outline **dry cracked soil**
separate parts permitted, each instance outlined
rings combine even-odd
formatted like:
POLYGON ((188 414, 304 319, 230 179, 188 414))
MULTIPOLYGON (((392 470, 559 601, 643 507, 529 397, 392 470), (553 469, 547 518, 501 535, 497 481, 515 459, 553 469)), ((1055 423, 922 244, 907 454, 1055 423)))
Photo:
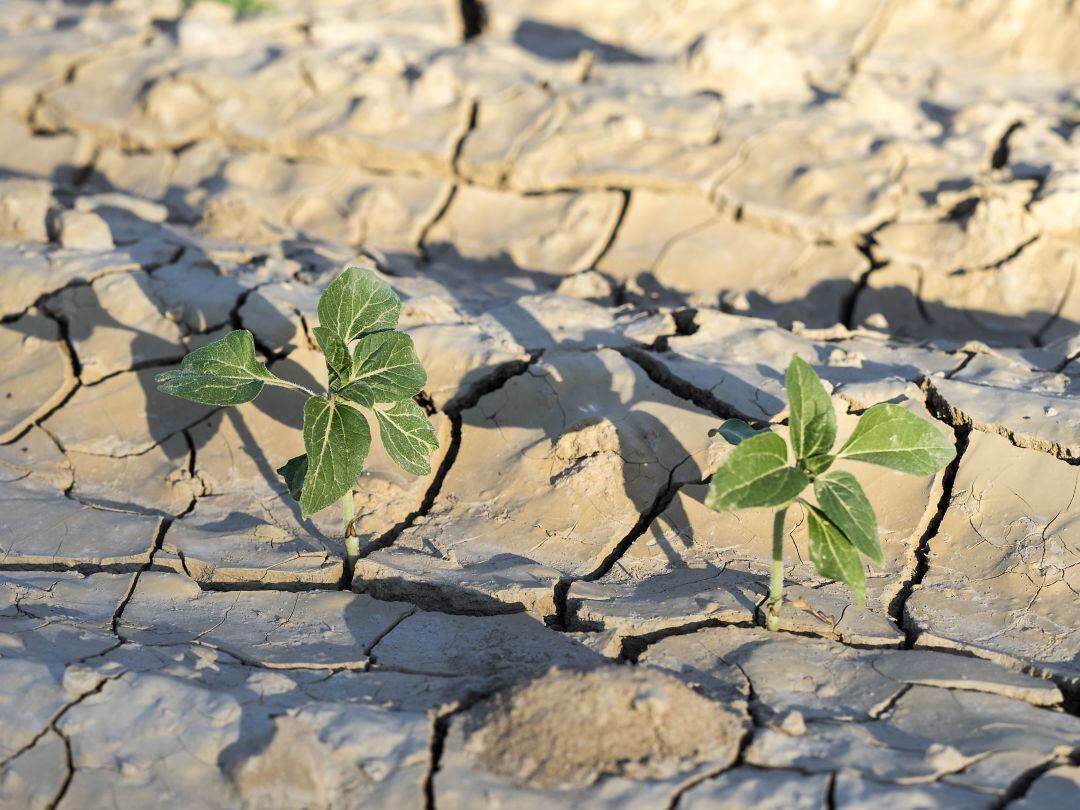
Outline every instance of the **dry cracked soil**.
POLYGON ((241 17, 222 3, 169 0, 3 0, 0 20, 0 808, 508 808, 1036 810, 1080 808, 1080 7, 1069 0, 281 0, 241 17), (303 519, 273 470, 300 450, 298 399, 277 389, 238 409, 210 409, 157 393, 153 375, 233 328, 248 328, 276 374, 310 386, 326 383, 311 334, 319 292, 348 263, 376 269, 404 300, 402 320, 431 375, 423 398, 442 442, 430 477, 404 476, 377 446, 356 491, 364 556, 346 583, 336 514, 303 519), (934 421, 959 455, 932 480, 863 468, 886 548, 885 565, 869 569, 865 607, 809 565, 801 521, 790 525, 782 633, 760 629, 769 558, 769 514, 713 514, 702 505, 706 482, 728 449, 707 432, 728 416, 785 429, 783 370, 794 353, 811 362, 833 393, 842 435, 869 404, 888 400, 934 421))

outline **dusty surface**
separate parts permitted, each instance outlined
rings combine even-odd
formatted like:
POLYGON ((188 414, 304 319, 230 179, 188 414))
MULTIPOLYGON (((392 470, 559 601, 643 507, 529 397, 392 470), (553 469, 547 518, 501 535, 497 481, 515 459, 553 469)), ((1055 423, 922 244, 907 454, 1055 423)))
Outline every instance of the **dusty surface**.
POLYGON ((224 5, 163 0, 0 2, 0 807, 560 808, 1051 808, 1080 806, 1080 158, 1080 10, 1065 0, 512 1, 409 0, 278 0, 273 11, 237 19, 224 5), (302 518, 273 470, 299 451, 300 400, 276 390, 239 409, 211 409, 158 394, 152 376, 228 330, 247 327, 275 373, 313 388, 326 381, 311 335, 319 292, 347 262, 377 268, 403 298, 402 320, 430 372, 424 398, 442 442, 430 477, 404 476, 376 446, 356 491, 363 555, 352 583, 345 582, 337 514, 302 518), (706 433, 729 415, 785 429, 783 370, 794 352, 810 361, 834 392, 841 434, 851 430, 859 410, 886 399, 934 421, 958 448, 958 461, 930 480, 862 468, 882 533, 886 564, 869 570, 865 608, 807 564, 802 522, 791 521, 783 633, 760 630, 769 556, 768 514, 715 515, 702 505, 705 484, 727 449, 706 433))
POLYGON ((557 807, 593 806, 598 807, 651 806, 682 785, 729 766, 736 760, 747 721, 744 704, 711 701, 681 681, 650 668, 618 668, 576 673, 552 669, 548 674, 479 703, 452 721, 444 746, 444 755, 434 786, 441 806, 471 808, 482 794, 491 805, 554 802, 557 807), (581 729, 583 733, 566 735, 567 728, 581 729))

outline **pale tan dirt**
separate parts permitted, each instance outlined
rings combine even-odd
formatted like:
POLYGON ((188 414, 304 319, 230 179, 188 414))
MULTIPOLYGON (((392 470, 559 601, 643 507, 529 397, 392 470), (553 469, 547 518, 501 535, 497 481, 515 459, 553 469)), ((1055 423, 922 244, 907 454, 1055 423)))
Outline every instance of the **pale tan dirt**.
POLYGON ((986 810, 1080 806, 1080 186, 1080 8, 1062 0, 485 0, 378 0, 274 0, 272 9, 243 16, 212 0, 0 1, 0 808, 172 807, 475 810, 864 808, 986 810), (430 375, 422 398, 441 441, 430 476, 405 476, 376 441, 355 491, 363 558, 345 583, 340 517, 333 509, 304 520, 274 470, 300 450, 300 398, 276 389, 237 409, 211 409, 158 394, 152 379, 191 350, 244 327, 276 374, 316 389, 327 381, 312 333, 320 291, 349 263, 378 271, 403 299, 402 320, 430 375), (932 421, 959 450, 955 465, 925 480, 853 465, 877 511, 886 562, 867 568, 867 604, 815 573, 799 509, 790 514, 781 634, 760 629, 769 573, 770 514, 717 515, 703 506, 708 478, 731 448, 707 432, 730 415, 786 431, 783 371, 794 353, 811 362, 833 394, 842 436, 869 405, 888 400, 932 421))
POLYGON ((483 767, 524 787, 582 789, 609 775, 634 779, 661 779, 705 763, 724 766, 734 759, 743 730, 739 715, 701 696, 677 680, 645 670, 633 671, 624 668, 613 672, 574 673, 557 671, 497 696, 470 711, 465 721, 466 748, 483 767), (567 729, 588 729, 588 733, 566 734, 567 729))

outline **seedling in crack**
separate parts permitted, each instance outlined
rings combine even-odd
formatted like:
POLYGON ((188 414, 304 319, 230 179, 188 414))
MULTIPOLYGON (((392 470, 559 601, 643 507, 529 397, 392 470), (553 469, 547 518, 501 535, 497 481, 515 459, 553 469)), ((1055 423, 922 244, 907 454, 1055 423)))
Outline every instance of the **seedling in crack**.
POLYGON ((786 373, 791 451, 778 433, 756 430, 740 420, 730 419, 715 431, 736 447, 712 477, 705 504, 715 511, 730 511, 758 507, 775 508, 772 543, 772 566, 766 625, 769 630, 777 630, 783 590, 783 537, 787 509, 797 501, 806 512, 810 559, 822 577, 842 581, 852 590, 859 605, 865 600, 866 578, 860 553, 879 565, 884 562, 875 513, 856 477, 847 471, 830 469, 835 461, 845 459, 874 464, 913 475, 932 475, 955 457, 955 448, 932 423, 892 404, 877 404, 864 411, 849 439, 836 451, 837 425, 832 402, 819 377, 808 363, 795 355, 786 373), (815 504, 801 497, 808 488, 812 488, 815 504))
MULTIPOLYGON (((232 8, 240 15, 250 15, 274 10, 274 5, 266 0, 214 0, 218 3, 232 8)), ((189 7, 194 5, 197 0, 184 0, 184 6, 189 7)))
POLYGON ((185 356, 180 368, 156 375, 159 391, 199 403, 218 406, 238 405, 254 400, 267 385, 293 389, 308 396, 303 408, 303 440, 306 453, 286 461, 279 469, 291 496, 298 501, 304 518, 339 502, 342 508, 347 574, 350 579, 360 550, 354 520, 353 487, 362 472, 372 437, 366 412, 376 419, 386 453, 405 471, 417 476, 430 473, 430 456, 438 447, 438 438, 423 409, 412 400, 425 386, 427 377, 409 336, 395 329, 402 304, 392 289, 369 270, 350 266, 324 290, 318 305, 319 326, 312 329, 327 364, 329 391, 324 395, 275 376, 256 356, 252 333, 240 329, 185 356))

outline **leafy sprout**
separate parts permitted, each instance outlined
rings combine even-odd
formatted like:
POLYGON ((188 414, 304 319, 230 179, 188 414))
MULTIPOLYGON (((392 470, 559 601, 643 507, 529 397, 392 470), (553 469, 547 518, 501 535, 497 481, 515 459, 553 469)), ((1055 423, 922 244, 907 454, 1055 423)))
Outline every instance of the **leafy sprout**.
MULTIPOLYGON (((265 0, 214 0, 214 2, 233 8, 239 15, 246 15, 275 10, 274 4, 265 0)), ((184 6, 187 7, 194 5, 197 0, 184 0, 184 6)))
POLYGON ((817 374, 808 363, 795 355, 786 372, 786 387, 789 403, 789 443, 769 430, 758 431, 739 419, 728 420, 714 431, 736 447, 712 477, 705 504, 716 512, 761 507, 774 509, 772 569, 766 626, 772 631, 778 628, 783 585, 783 530, 787 509, 797 501, 806 512, 810 559, 822 577, 843 582, 852 590, 859 605, 865 600, 866 578, 860 553, 878 565, 884 562, 875 513, 857 478, 847 471, 830 469, 837 460, 861 461, 914 475, 932 475, 955 457, 955 448, 932 423, 892 404, 877 404, 864 411, 849 439, 836 450, 837 424, 832 402, 817 374), (814 504, 802 497, 808 487, 813 490, 814 504))
POLYGON ((279 469, 291 496, 298 501, 304 518, 339 502, 342 507, 349 577, 360 552, 354 524, 353 487, 361 473, 371 445, 371 427, 365 412, 374 416, 386 452, 402 469, 416 476, 431 473, 430 456, 438 447, 438 438, 423 409, 412 400, 426 385, 427 376, 409 336, 396 330, 402 304, 391 288, 371 271, 350 266, 324 290, 318 305, 319 326, 312 329, 327 364, 329 390, 321 394, 275 376, 257 357, 252 333, 240 329, 187 355, 177 369, 158 374, 155 381, 162 392, 207 405, 228 406, 254 401, 266 385, 290 388, 308 396, 303 408, 303 440, 306 453, 286 461, 279 469))

